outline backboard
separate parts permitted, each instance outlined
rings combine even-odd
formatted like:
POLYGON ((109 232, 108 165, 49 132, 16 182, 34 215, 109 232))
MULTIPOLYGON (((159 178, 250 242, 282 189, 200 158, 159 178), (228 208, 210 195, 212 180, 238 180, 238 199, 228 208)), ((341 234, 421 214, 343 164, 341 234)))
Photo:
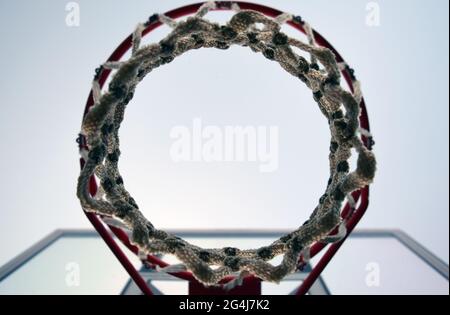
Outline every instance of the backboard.
MULTIPOLYGON (((351 235, 311 289, 308 294, 449 294, 448 265, 443 262, 403 232, 394 230, 356 230, 351 235)), ((0 268, 0 294, 140 294, 139 290, 96 232, 89 230, 57 230, 8 263, 0 268)), ((206 247, 235 246, 242 248, 250 248, 260 246, 268 243, 286 232, 282 230, 258 231, 245 231, 227 230, 219 231, 191 230, 189 231, 170 231, 190 242, 206 247)), ((140 261, 135 255, 130 253, 130 258, 135 267, 139 269, 155 294, 189 294, 190 288, 188 282, 173 277, 167 274, 143 267, 140 261)), ((300 284, 310 269, 320 258, 320 254, 310 262, 305 270, 296 272, 277 284, 262 282, 261 293, 270 295, 289 294, 300 284)), ((168 256, 162 258, 171 263, 177 263, 174 259, 168 256)))

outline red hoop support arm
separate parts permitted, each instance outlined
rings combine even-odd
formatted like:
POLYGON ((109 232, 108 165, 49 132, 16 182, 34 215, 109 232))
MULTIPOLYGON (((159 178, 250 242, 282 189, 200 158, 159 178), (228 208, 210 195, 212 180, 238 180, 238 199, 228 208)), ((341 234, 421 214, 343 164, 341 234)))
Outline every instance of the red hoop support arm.
MULTIPOLYGON (((347 233, 344 239, 336 243, 331 244, 318 263, 295 292, 296 296, 306 294, 358 223, 367 209, 369 197, 369 186, 352 193, 353 198, 359 205, 353 212, 349 203, 345 205, 341 213, 342 218, 347 218, 347 233)), ((132 245, 126 232, 116 227, 107 225, 102 221, 100 217, 92 213, 85 212, 88 219, 143 293, 147 295, 154 295, 144 280, 118 245, 113 236, 114 234, 133 254, 139 254, 136 246, 132 245), (107 230, 106 225, 110 228, 111 233, 107 230)), ((270 17, 276 17, 284 12, 262 5, 239 1, 216 1, 217 6, 216 10, 231 10, 231 4, 236 3, 242 9, 254 10, 270 17)), ((178 8, 164 13, 169 17, 175 19, 195 13, 203 3, 197 3, 178 8)), ((106 61, 119 61, 132 46, 132 35, 129 35, 116 49, 106 61)), ((342 57, 327 40, 314 30, 315 41, 318 45, 328 48, 335 54, 338 63, 345 61, 342 57)), ((202 286, 193 276, 190 272, 178 272, 170 274, 191 283, 193 287, 198 288, 202 286)), ((370 127, 364 98, 359 105, 361 109, 360 126, 369 131, 370 127)), ((170 265, 153 255, 148 255, 147 260, 150 264, 165 267, 170 265)), ((310 254, 312 258, 325 248, 328 244, 316 243, 311 246, 310 254)), ((351 91, 353 91, 352 74, 348 68, 341 72, 351 91)), ((159 20, 149 24, 142 33, 143 37, 163 24, 159 20)), ((111 72, 111 69, 103 69, 100 74, 99 80, 100 88, 104 85, 111 72)), ((84 113, 83 118, 94 103, 92 89, 89 94, 84 113)), ((96 179, 92 177, 89 186, 90 192, 93 197, 97 190, 96 179)), ((289 20, 287 24, 305 34, 305 31, 302 25, 289 20)), ((364 143, 370 150, 372 145, 371 139, 361 136, 364 143)), ((219 283, 223 284, 231 281, 234 277, 226 277, 219 283)), ((80 139, 79 144, 80 148, 87 149, 84 140, 80 139)), ((80 158, 81 168, 84 164, 84 160, 80 158)), ((250 276, 256 280, 260 281, 257 277, 250 276)), ((254 287, 255 281, 250 281, 254 287)), ((303 263, 300 258, 299 264, 303 263)))

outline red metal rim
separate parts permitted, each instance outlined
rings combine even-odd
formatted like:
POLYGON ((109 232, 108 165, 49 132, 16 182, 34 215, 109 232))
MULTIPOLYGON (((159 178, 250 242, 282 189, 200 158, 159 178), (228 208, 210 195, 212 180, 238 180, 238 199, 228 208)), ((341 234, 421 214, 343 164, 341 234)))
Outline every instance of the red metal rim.
MULTIPOLYGON (((145 281, 131 263, 124 252, 120 249, 111 232, 133 253, 137 254, 137 248, 130 243, 127 233, 115 227, 107 225, 96 215, 92 213, 85 213, 89 220, 140 289, 147 295, 153 295, 145 281), (110 231, 105 228, 108 226, 110 231)), ((354 200, 360 204, 347 220, 347 236, 338 243, 331 244, 322 257, 296 291, 297 296, 306 294, 315 281, 363 216, 368 206, 369 194, 369 186, 353 193, 354 200)), ((238 1, 217 1, 217 10, 231 10, 231 3, 237 3, 241 9, 247 9, 257 11, 269 17, 275 17, 284 12, 262 5, 238 1)), ((194 14, 204 2, 184 6, 167 12, 164 14, 174 19, 189 15, 194 14)), ((107 61, 119 61, 132 46, 132 35, 130 35, 116 48, 107 61)), ((337 62, 345 62, 341 56, 327 40, 314 30, 315 39, 318 45, 329 48, 335 54, 337 62)), ((370 131, 369 121, 364 99, 361 102, 360 127, 370 131)), ((198 282, 190 272, 180 272, 171 274, 184 280, 198 282)), ((314 257, 328 245, 321 243, 314 243, 311 248, 311 257, 314 257)), ((148 255, 147 260, 150 264, 166 267, 167 263, 152 255, 148 255)), ((342 74, 349 87, 353 92, 352 76, 348 69, 343 69, 342 74)), ((100 87, 104 85, 111 72, 108 68, 101 72, 99 79, 100 87)), ((143 37, 163 24, 157 21, 147 26, 142 35, 143 37)), ((92 89, 88 97, 83 118, 94 103, 92 89)), ((97 188, 96 179, 92 177, 89 184, 90 194, 95 195, 97 188)), ((342 217, 346 217, 352 209, 347 202, 341 213, 342 217)), ((303 27, 299 24, 290 21, 286 23, 305 34, 303 27)), ((364 143, 369 149, 371 144, 368 138, 362 137, 364 143)), ((224 283, 230 281, 233 277, 227 277, 220 282, 224 283)), ((81 158, 81 168, 85 162, 81 158)), ((80 143, 80 148, 85 144, 80 143)))

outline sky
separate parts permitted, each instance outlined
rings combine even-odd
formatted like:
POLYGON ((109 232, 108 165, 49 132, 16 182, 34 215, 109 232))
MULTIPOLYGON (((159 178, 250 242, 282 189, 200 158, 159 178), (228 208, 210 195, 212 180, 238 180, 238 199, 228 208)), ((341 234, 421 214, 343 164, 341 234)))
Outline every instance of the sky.
MULTIPOLYGON (((138 87, 134 98, 128 107, 121 133, 121 169, 126 185, 146 215, 158 228, 295 228, 307 218, 322 194, 328 178, 327 158, 329 135, 326 122, 312 99, 310 91, 278 66, 242 47, 233 47, 225 52, 208 49, 191 52, 152 72, 138 87), (276 130, 275 169, 269 172, 261 172, 261 161, 191 161, 175 161, 171 152, 174 128, 193 131, 198 121, 224 133, 226 126, 249 126, 257 130, 276 130)), ((3 150, 0 159, 0 197, 2 201, 0 227, 0 266, 57 228, 90 228, 75 195, 79 157, 75 139, 80 129, 82 114, 95 69, 136 26, 155 12, 163 12, 191 2, 185 1, 135 1, 131 3, 117 0, 75 1, 79 8, 79 26, 67 22, 67 1, 0 0, 0 32, 2 40, 0 55, 0 138, 3 150)), ((371 192, 369 209, 359 228, 393 228, 403 230, 448 263, 449 233, 449 86, 448 2, 443 0, 423 1, 414 0, 376 1, 349 0, 340 2, 328 0, 280 1, 257 0, 263 4, 300 15, 328 40, 354 69, 361 82, 376 145, 374 151, 378 160, 378 170, 371 192), (370 19, 375 4, 379 20, 370 19)), ((169 31, 167 26, 145 38, 146 43, 157 41, 169 31)), ((231 14, 212 13, 210 19, 224 22, 231 14)), ((294 30, 285 29, 289 35, 299 36, 294 30)))

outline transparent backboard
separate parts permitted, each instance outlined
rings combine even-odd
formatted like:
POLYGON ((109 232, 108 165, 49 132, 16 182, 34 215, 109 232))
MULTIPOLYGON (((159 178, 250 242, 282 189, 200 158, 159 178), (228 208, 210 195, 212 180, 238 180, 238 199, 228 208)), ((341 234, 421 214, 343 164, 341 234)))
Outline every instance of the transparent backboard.
MULTIPOLYGON (((311 289, 310 294, 449 294, 448 265, 441 261, 422 246, 400 231, 374 230, 360 230, 352 233, 311 289)), ((94 231, 59 230, 53 233, 19 256, 0 268, 0 294, 140 294, 139 290, 98 234, 94 231)), ((191 242, 206 247, 235 246, 241 248, 252 248, 267 244, 287 231, 171 231, 191 242)), ((163 273, 143 268, 139 259, 123 247, 136 268, 139 269, 153 291, 158 294, 189 294, 188 283, 163 273)), ((304 271, 294 273, 278 284, 262 282, 261 294, 290 294, 301 282, 320 257, 320 253, 304 271)), ((174 257, 161 257, 171 263, 176 263, 174 257)))

